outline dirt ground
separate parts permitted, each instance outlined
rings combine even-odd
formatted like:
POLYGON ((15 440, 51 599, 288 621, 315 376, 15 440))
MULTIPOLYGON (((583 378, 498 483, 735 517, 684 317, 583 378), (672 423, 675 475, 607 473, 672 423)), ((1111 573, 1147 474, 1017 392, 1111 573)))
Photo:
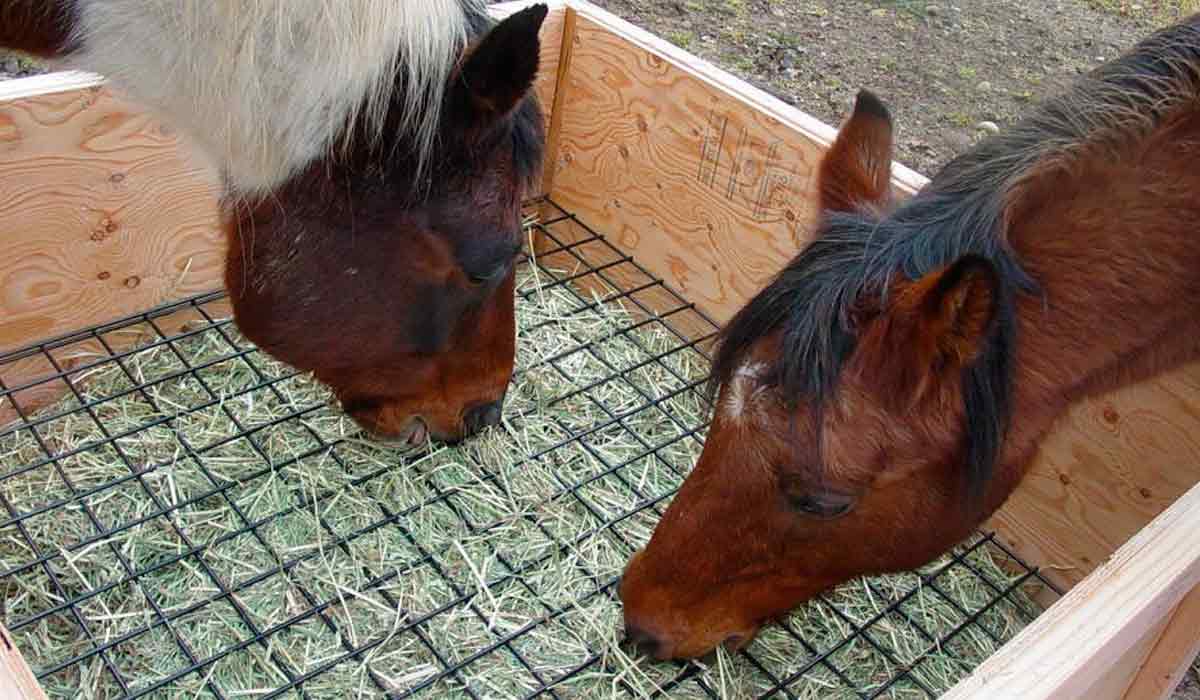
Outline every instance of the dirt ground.
POLYGON ((1155 27, 1180 17, 1184 4, 1198 5, 1197 0, 1148 0, 1140 3, 1117 0, 758 0, 592 0, 599 5, 712 62, 830 124, 839 124, 859 88, 873 89, 891 107, 898 127, 897 159, 928 176, 994 125, 1003 128, 1038 98, 1074 76, 1118 55, 1155 27))
MULTIPOLYGON (((897 159, 928 176, 989 131, 1004 128, 1039 98, 1102 61, 1112 59, 1150 31, 1200 9, 1199 0, 789 0, 591 0, 597 4, 710 61, 830 124, 839 124, 859 88, 871 88, 889 104, 898 128, 897 159)), ((0 79, 36 71, 36 67, 0 53, 0 79)), ((1200 673, 1193 669, 1176 695, 1177 700, 1200 700, 1200 673)))

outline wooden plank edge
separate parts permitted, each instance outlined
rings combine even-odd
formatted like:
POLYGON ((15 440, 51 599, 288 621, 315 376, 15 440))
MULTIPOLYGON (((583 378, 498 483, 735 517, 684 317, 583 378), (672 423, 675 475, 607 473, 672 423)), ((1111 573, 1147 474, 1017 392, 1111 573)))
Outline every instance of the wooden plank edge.
POLYGON ((549 14, 543 28, 551 22, 552 15, 562 14, 562 32, 560 36, 559 54, 556 66, 552 104, 542 104, 543 110, 550 110, 542 177, 539 183, 540 190, 534 196, 544 196, 551 193, 557 147, 558 130, 561 126, 561 117, 558 108, 563 80, 570 58, 575 17, 573 11, 567 7, 565 0, 513 0, 489 5, 489 12, 494 18, 501 20, 531 5, 544 4, 548 6, 549 14))
POLYGON ((1148 656, 1142 664, 1124 696, 1125 700, 1168 700, 1200 651, 1200 604, 1200 585, 1189 592, 1173 613, 1165 628, 1157 638, 1148 656))
POLYGON ((943 700, 982 700, 1000 697, 1019 697, 1025 700, 1067 700, 1091 696, 1095 682, 1124 658, 1153 627, 1161 623, 1200 582, 1200 518, 1200 485, 1196 485, 1116 551, 1112 557, 943 696, 943 700))
POLYGON ((1093 679, 1089 679, 1086 693, 1089 700, 1121 700, 1140 669, 1147 660, 1156 641, 1166 628, 1169 618, 1164 618, 1156 621, 1147 629, 1141 632, 1136 639, 1115 662, 1093 679))
POLYGON ((570 69, 574 46, 577 15, 573 9, 568 7, 565 11, 554 97, 554 101, 551 107, 550 128, 547 134, 545 168, 542 182, 544 191, 548 193, 553 192, 553 181, 556 168, 562 125, 562 102, 566 91, 562 89, 570 69))
POLYGON ((539 4, 546 4, 551 13, 561 9, 566 9, 566 4, 565 0, 508 0, 510 1, 494 3, 488 6, 489 12, 493 18, 500 20, 504 19, 513 14, 532 5, 539 4))
MULTIPOLYGON (((554 179, 558 164, 563 116, 562 104, 567 92, 564 88, 570 70, 575 42, 577 14, 572 8, 566 7, 565 12, 553 104, 551 108, 550 127, 547 136, 542 182, 542 192, 548 196, 554 189, 554 179)), ((532 241, 532 252, 539 254, 548 249, 548 237, 539 230, 532 241)), ((552 215, 553 206, 547 205, 540 211, 543 217, 552 215)))
MULTIPOLYGON (((567 6, 582 16, 642 49, 654 53, 678 69, 801 133, 815 143, 829 146, 836 136, 837 129, 706 61, 656 36, 585 0, 565 0, 567 6)), ((928 178, 899 163, 893 163, 893 185, 909 196, 928 184, 928 178)))
POLYGON ((47 696, 6 628, 0 623, 0 698, 15 700, 46 700, 47 696))
POLYGON ((45 74, 0 81, 0 103, 39 96, 98 87, 103 85, 106 81, 101 75, 78 71, 58 71, 45 74))

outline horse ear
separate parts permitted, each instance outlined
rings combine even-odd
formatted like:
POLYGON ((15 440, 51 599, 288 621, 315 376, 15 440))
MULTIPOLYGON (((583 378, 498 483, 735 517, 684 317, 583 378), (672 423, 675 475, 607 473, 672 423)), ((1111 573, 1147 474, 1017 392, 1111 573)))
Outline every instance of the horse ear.
POLYGON ((884 206, 890 197, 890 179, 893 145, 893 127, 888 109, 879 98, 869 91, 863 90, 858 93, 852 114, 839 131, 838 135, 820 163, 818 175, 818 189, 823 210, 847 212, 857 210, 864 206, 884 206))
POLYGON ((506 18, 490 30, 466 58, 454 84, 455 97, 466 111, 467 122, 474 125, 489 124, 509 114, 531 89, 538 70, 540 54, 539 31, 548 12, 547 4, 537 4, 524 9, 506 18))
POLYGON ((1000 285, 999 273, 988 259, 975 255, 966 255, 947 267, 928 274, 896 292, 863 339, 874 365, 866 370, 877 374, 873 379, 883 386, 886 393, 901 402, 898 408, 907 409, 927 396, 951 372, 958 373, 977 359, 990 341, 999 305, 1000 285))
POLYGON ((996 310, 1000 284, 999 275, 992 262, 981 256, 969 255, 961 258, 942 271, 932 273, 921 279, 915 287, 923 330, 935 339, 940 361, 955 370, 975 360, 985 346, 996 310))

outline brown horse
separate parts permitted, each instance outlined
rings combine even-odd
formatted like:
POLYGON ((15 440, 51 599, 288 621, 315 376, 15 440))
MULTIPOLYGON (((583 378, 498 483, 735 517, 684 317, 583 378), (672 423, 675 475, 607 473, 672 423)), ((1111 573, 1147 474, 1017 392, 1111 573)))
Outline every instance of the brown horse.
POLYGON ((333 389, 347 413, 370 431, 416 445, 431 437, 454 441, 499 420, 501 403, 513 369, 515 346, 513 262, 521 246, 520 203, 541 167, 544 140, 542 111, 531 91, 540 52, 538 33, 548 8, 537 4, 494 25, 480 0, 172 0, 0 0, 0 44, 101 74, 185 132, 224 175, 228 249, 225 275, 237 322, 244 334, 271 355, 314 375, 333 389))
POLYGON ((1024 475, 1041 439, 1073 400, 1144 378, 1200 356, 1200 22, 1199 15, 1152 36, 1037 109, 1020 122, 953 161, 916 196, 897 206, 889 196, 892 124, 884 105, 864 91, 820 167, 818 179, 824 209, 816 239, 726 325, 714 364, 716 411, 703 453, 644 550, 632 557, 621 583, 627 637, 656 658, 700 656, 724 642, 736 647, 750 641, 760 625, 836 584, 860 575, 916 568, 958 543, 1003 503, 1024 475))

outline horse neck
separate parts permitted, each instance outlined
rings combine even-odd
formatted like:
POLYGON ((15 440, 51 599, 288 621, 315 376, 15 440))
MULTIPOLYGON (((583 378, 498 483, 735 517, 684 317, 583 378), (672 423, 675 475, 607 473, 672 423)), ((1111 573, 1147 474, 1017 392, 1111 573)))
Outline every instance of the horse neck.
POLYGON ((1027 271, 1041 285, 1041 294, 1021 294, 1017 301, 1018 334, 1015 367, 1012 429, 998 476, 1013 486, 1028 467, 1037 443, 1072 401, 1136 382, 1200 356, 1200 306, 1194 303, 1200 293, 1200 241, 1195 225, 1200 219, 1200 171, 1193 166, 1200 154, 1200 109, 1176 116, 1147 137, 1094 158, 1079 157, 1067 167, 1047 167, 1023 186, 1007 236, 1027 271))

